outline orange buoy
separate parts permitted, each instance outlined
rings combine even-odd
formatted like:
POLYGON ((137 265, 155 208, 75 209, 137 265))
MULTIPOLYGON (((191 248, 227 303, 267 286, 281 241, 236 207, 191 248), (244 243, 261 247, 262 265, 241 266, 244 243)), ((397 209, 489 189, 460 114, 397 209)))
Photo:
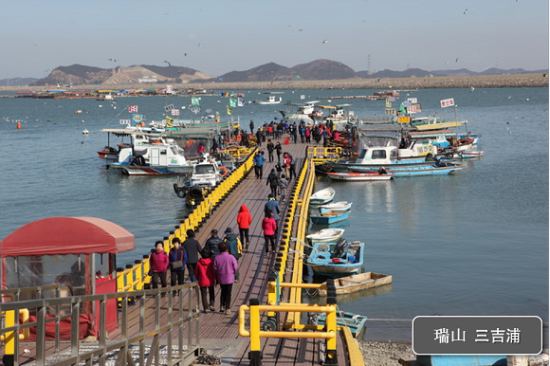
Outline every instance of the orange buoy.
POLYGON ((17 129, 21 129, 21 127, 22 127, 20 122, 18 122, 17 125, 17 129))

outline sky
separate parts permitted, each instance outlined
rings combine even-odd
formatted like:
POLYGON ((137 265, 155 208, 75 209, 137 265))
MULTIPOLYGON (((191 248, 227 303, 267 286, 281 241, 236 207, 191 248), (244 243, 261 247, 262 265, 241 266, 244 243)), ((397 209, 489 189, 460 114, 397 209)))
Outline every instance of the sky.
POLYGON ((56 67, 77 64, 108 69, 120 66, 143 65, 167 66, 166 60, 172 65, 188 67, 215 76, 234 71, 243 71, 271 62, 290 67, 320 59, 340 62, 357 71, 405 70, 409 68, 418 68, 430 71, 464 68, 478 72, 491 68, 536 70, 547 69, 549 65, 549 0, 338 0, 275 0, 204 0, 200 1, 174 0, 103 0, 87 1, 1 0, 0 16, 0 79, 20 77, 44 78, 56 67))

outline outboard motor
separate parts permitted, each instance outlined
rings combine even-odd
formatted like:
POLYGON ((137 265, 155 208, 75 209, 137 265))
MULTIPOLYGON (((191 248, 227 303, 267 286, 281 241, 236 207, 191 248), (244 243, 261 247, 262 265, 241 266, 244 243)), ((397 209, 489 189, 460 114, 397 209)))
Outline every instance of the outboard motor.
POLYGON ((346 251, 348 247, 348 243, 346 239, 342 238, 341 237, 335 246, 334 251, 334 256, 335 258, 342 257, 346 251))

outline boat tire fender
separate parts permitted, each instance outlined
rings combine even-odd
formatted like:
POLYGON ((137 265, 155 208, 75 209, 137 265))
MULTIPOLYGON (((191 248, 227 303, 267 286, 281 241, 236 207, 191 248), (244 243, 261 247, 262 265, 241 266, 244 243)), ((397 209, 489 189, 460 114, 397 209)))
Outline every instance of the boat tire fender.
POLYGON ((228 168, 224 166, 220 166, 219 168, 220 174, 221 177, 225 177, 229 172, 228 168))

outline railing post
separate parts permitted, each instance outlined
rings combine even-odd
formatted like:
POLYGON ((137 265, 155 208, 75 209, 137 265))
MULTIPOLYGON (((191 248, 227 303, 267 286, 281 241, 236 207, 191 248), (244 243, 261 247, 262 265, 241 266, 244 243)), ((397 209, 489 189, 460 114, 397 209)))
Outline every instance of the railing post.
MULTIPOLYGON (((337 354, 337 344, 336 331, 337 322, 336 315, 337 317, 336 311, 326 313, 326 332, 334 332, 335 336, 334 338, 328 338, 326 342, 326 352, 325 365, 338 365, 337 354)), ((336 308, 336 289, 334 283, 334 279, 327 279, 327 305, 334 305, 336 308)))
MULTIPOLYGON (((16 332, 12 331, 5 334, 5 353, 3 357, 3 364, 6 366, 13 366, 15 359, 15 333, 16 332)), ((5 314, 5 328, 11 327, 15 325, 15 311, 7 311, 5 314)))
POLYGON ((250 353, 249 351, 250 366, 261 366, 261 361, 262 357, 261 350, 260 325, 260 321, 259 300, 255 298, 250 300, 250 353))

